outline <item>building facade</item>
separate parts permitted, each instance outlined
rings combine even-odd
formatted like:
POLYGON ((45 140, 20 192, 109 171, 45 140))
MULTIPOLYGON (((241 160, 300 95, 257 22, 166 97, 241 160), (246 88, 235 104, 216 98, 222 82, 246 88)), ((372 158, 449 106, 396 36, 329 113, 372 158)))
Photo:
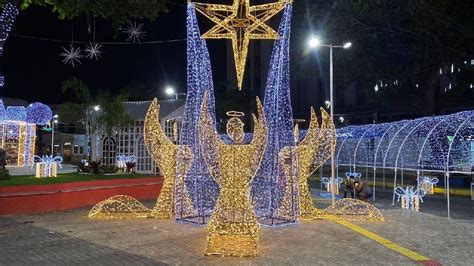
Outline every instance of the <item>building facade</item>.
MULTIPOLYGON (((126 112, 131 116, 134 121, 132 125, 117 131, 111 137, 100 133, 93 138, 92 144, 94 148, 92 152, 92 160, 104 160, 104 164, 111 165, 115 165, 117 156, 120 155, 135 155, 137 162, 134 170, 139 173, 155 174, 159 173, 159 170, 148 152, 144 138, 144 122, 146 114, 152 101, 137 101, 133 102, 124 102, 126 112)), ((184 109, 185 99, 167 100, 159 101, 160 107, 160 122, 164 130, 172 140, 173 137, 173 127, 174 123, 180 124, 184 109)))

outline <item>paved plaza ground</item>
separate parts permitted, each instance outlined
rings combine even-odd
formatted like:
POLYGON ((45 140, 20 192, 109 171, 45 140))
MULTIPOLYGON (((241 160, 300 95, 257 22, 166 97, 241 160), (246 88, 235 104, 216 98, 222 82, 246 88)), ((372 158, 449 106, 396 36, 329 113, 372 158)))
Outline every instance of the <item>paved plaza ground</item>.
MULTIPOLYGON (((89 207, 70 211, 44 214, 8 216, 0 217, 0 264, 114 264, 219 264, 226 265, 230 264, 303 265, 333 264, 372 265, 381 264, 404 265, 415 265, 420 263, 347 227, 328 220, 305 222, 296 225, 276 228, 261 227, 258 258, 231 258, 209 257, 203 255, 206 244, 206 228, 167 220, 150 219, 120 220, 92 220, 87 217, 89 207)), ((449 219, 435 213, 413 212, 404 210, 380 200, 376 204, 381 210, 385 218, 384 223, 360 222, 351 222, 412 251, 445 265, 473 265, 474 231, 474 219, 449 219)), ((473 206, 473 202, 464 198, 464 205, 473 206)), ((316 204, 323 205, 328 203, 320 199, 316 204)), ((152 206, 155 201, 146 201, 146 205, 152 206)))

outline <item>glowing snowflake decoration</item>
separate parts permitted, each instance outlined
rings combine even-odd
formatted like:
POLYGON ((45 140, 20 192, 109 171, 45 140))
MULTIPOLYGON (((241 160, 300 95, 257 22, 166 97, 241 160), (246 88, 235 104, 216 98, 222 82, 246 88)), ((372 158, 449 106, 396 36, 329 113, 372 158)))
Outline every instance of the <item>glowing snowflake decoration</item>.
POLYGON ((64 52, 59 55, 65 58, 61 61, 65 64, 69 63, 74 67, 76 62, 80 64, 81 63, 80 60, 83 56, 81 55, 81 51, 80 47, 76 48, 73 47, 73 45, 70 45, 70 49, 69 50, 64 47, 62 47, 62 48, 64 52))
POLYGON ((143 29, 143 24, 138 24, 138 26, 136 22, 131 23, 130 21, 129 24, 125 29, 123 32, 127 34, 128 34, 127 42, 128 41, 139 42, 143 39, 146 34, 146 33, 143 29))
POLYGON ((101 58, 103 50, 102 52, 101 48, 102 46, 101 44, 93 43, 88 43, 90 44, 86 45, 86 49, 84 51, 87 53, 86 58, 91 59, 95 58, 97 61, 100 57, 101 58))

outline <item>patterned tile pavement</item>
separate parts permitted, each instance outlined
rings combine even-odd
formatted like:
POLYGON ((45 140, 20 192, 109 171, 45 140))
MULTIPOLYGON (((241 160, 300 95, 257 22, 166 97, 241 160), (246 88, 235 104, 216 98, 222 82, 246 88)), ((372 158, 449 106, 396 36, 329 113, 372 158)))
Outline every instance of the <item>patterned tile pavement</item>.
MULTIPOLYGON (((88 209, 84 208, 70 211, 31 215, 0 216, 0 265, 23 264, 98 264, 139 265, 182 264, 187 265, 228 264, 250 265, 254 264, 277 265, 378 265, 382 264, 403 265, 420 265, 414 261, 348 228, 330 221, 321 221, 303 222, 297 225, 274 228, 262 227, 259 244, 259 258, 230 258, 208 257, 203 255, 206 243, 206 228, 165 220, 149 219, 127 220, 91 220, 87 218, 88 209)), ((395 208, 390 208, 380 205, 386 221, 382 223, 357 222, 357 225, 442 264, 457 265, 472 265, 472 248, 474 244, 474 220, 453 220, 425 213, 415 213, 395 208)))

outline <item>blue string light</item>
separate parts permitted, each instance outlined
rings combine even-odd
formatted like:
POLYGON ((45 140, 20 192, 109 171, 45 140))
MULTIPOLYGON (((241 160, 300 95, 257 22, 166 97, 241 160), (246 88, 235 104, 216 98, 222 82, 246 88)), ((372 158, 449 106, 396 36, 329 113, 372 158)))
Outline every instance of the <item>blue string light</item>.
MULTIPOLYGON (((264 109, 268 124, 269 132, 267 148, 259 170, 253 181, 251 195, 259 220, 260 224, 271 226, 296 222, 298 217, 298 204, 297 189, 298 184, 297 173, 297 169, 292 169, 293 176, 285 176, 278 162, 278 154, 285 146, 295 146, 295 142, 293 132, 293 119, 290 96, 289 51, 289 44, 290 38, 292 6, 287 4, 278 31, 279 35, 279 39, 275 42, 270 62, 264 101, 264 109), (278 212, 287 185, 293 187, 290 214, 283 217, 278 212)), ((296 154, 292 154, 288 160, 296 161, 296 154)))
POLYGON ((48 106, 38 102, 37 102, 30 104, 26 109, 26 122, 35 124, 40 125, 45 125, 49 123, 53 116, 51 110, 48 106))
MULTIPOLYGON (((19 12, 18 8, 14 5, 10 3, 7 3, 4 7, 2 12, 0 16, 0 58, 3 54, 3 48, 4 44, 8 37, 13 27, 13 22, 14 24, 15 19, 19 12)), ((3 73, 0 73, 0 86, 1 88, 4 84, 5 77, 4 79, 3 73)))
POLYGON ((0 99, 0 122, 1 122, 7 119, 7 116, 4 104, 2 99, 0 99))
POLYGON ((7 118, 8 120, 19 121, 26 121, 27 114, 26 109, 25 107, 21 106, 8 106, 6 110, 7 118))
POLYGON ((397 122, 344 127, 337 130, 338 135, 335 159, 337 166, 349 166, 353 169, 363 167, 421 171, 445 173, 446 172, 455 172, 472 173, 471 165, 473 160, 471 155, 474 144, 472 140, 474 117, 474 111, 466 111, 448 115, 420 118, 412 120, 403 120, 397 122))
POLYGON ((4 43, 7 39, 13 27, 13 26, 15 19, 19 12, 18 8, 14 5, 10 3, 7 3, 4 7, 1 15, 0 16, 0 56, 2 55, 3 51, 3 47, 4 43))
POLYGON ((219 190, 218 185, 209 173, 205 162, 201 153, 198 136, 198 122, 204 93, 207 91, 208 95, 208 110, 212 110, 212 118, 215 124, 215 108, 211 65, 208 50, 205 42, 201 37, 200 31, 198 27, 194 4, 190 2, 187 7, 187 79, 188 89, 179 143, 180 147, 177 157, 177 170, 175 194, 175 207, 177 220, 201 224, 207 223, 212 212, 219 190), (191 149, 193 154, 193 161, 184 178, 184 183, 191 199, 194 210, 191 213, 186 209, 184 188, 179 186, 183 183, 178 181, 185 171, 183 162, 190 158, 185 158, 185 145, 191 149))

